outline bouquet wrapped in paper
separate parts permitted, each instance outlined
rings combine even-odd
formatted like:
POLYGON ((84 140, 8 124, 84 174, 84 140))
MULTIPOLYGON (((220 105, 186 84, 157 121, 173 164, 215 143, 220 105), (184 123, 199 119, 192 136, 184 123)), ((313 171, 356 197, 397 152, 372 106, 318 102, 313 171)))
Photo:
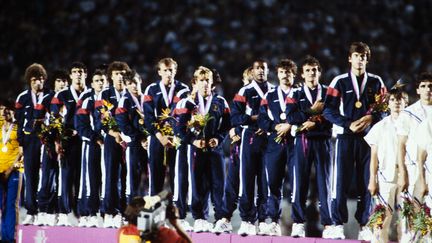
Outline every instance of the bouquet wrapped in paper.
POLYGON ((386 94, 382 93, 380 94, 376 94, 374 97, 374 103, 371 104, 368 110, 367 114, 377 113, 381 113, 389 111, 388 110, 388 105, 386 101, 386 94))
MULTIPOLYGON (((171 139, 173 144, 176 149, 179 147, 181 142, 179 137, 175 136, 174 135, 174 130, 172 126, 172 122, 177 122, 177 121, 171 114, 171 110, 168 108, 162 110, 162 112, 160 116, 158 116, 157 120, 154 124, 155 127, 157 131, 161 133, 163 136, 167 136, 171 139)), ((167 150, 165 147, 164 152, 164 160, 163 162, 165 166, 166 164, 166 154, 167 150)))
POLYGON ((114 108, 114 105, 109 102, 110 101, 103 100, 103 104, 100 108, 99 106, 99 111, 101 115, 101 120, 102 126, 109 130, 119 131, 118 125, 112 113, 112 109, 114 108))
POLYGON ((64 152, 62 148, 64 148, 66 142, 70 139, 73 134, 73 130, 65 128, 64 119, 61 115, 58 115, 51 113, 48 124, 42 123, 38 136, 40 139, 42 144, 46 145, 47 151, 49 156, 53 156, 53 152, 55 149, 59 156, 62 157, 64 152), (59 149, 53 148, 54 144, 59 149))

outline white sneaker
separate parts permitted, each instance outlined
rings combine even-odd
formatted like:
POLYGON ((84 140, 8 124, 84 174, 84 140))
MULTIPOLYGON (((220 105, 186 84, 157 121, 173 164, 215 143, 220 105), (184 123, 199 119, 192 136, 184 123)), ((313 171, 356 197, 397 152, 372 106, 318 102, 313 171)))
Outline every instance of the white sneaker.
POLYGON ((209 232, 212 227, 209 226, 212 224, 203 219, 196 219, 194 223, 193 231, 197 233, 204 232, 209 232))
POLYGON ((217 221, 214 228, 213 228, 212 232, 217 234, 226 233, 232 233, 232 229, 233 230, 231 222, 229 222, 226 218, 222 218, 217 221))
POLYGON ((180 226, 184 229, 183 230, 191 232, 192 230, 193 232, 193 227, 191 226, 190 225, 185 219, 180 219, 179 222, 180 226))
POLYGON ((281 236, 281 229, 279 224, 275 222, 272 222, 269 226, 269 230, 268 228, 269 234, 271 236, 281 236))
POLYGON ((371 231, 369 227, 365 226, 363 226, 359 232, 358 236, 358 240, 371 241, 373 237, 372 231, 371 231))
POLYGON ((270 225, 264 222, 260 222, 258 226, 257 234, 260 235, 270 235, 270 230, 269 232, 270 226, 270 225))
POLYGON ((255 225, 252 224, 246 221, 242 221, 240 227, 238 231, 238 234, 242 236, 252 235, 256 235, 256 229, 255 225))
POLYGON ((322 234, 322 238, 325 239, 333 239, 333 232, 334 226, 332 225, 329 225, 325 226, 323 231, 322 234))
POLYGON ((88 221, 88 217, 86 216, 82 216, 79 218, 78 227, 87 227, 88 221))
POLYGON ((332 234, 332 239, 345 239, 344 230, 344 229, 343 225, 335 225, 334 227, 333 225, 332 234))
POLYGON ((103 227, 106 228, 112 228, 114 227, 113 216, 109 214, 105 214, 104 219, 103 227))
POLYGON ((49 213, 45 215, 45 224, 43 225, 50 226, 55 226, 57 222, 57 215, 55 214, 49 214, 49 213))
POLYGON ((33 224, 35 220, 35 216, 33 215, 29 215, 29 213, 23 221, 22 224, 25 225, 29 225, 33 224))
POLYGON ((302 223, 295 223, 292 225, 292 229, 291 236, 294 237, 305 237, 305 231, 304 224, 302 223))
POLYGON ((118 214, 114 216, 113 219, 113 227, 116 228, 121 228, 121 227, 123 223, 123 219, 121 215, 119 214, 118 214))
POLYGON ((68 220, 68 216, 69 215, 65 214, 62 213, 58 215, 58 219, 57 226, 72 226, 72 225, 69 219, 68 220))
POLYGON ((39 212, 35 217, 33 224, 33 225, 38 226, 43 226, 45 224, 46 220, 45 218, 46 214, 45 212, 39 212))
POLYGON ((99 220, 97 216, 89 216, 88 218, 86 227, 90 227, 88 228, 94 227, 98 227, 99 225, 99 220))

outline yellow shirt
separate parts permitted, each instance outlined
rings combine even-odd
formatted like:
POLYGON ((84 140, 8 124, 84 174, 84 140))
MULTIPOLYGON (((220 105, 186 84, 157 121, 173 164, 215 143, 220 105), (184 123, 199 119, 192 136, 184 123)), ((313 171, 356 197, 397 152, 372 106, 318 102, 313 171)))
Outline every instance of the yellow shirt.
MULTIPOLYGON (((19 154, 19 144, 17 138, 17 126, 18 125, 14 124, 13 125, 12 131, 8 140, 4 146, 3 141, 3 136, 6 136, 6 134, 9 128, 7 125, 6 132, 0 131, 0 140, 1 144, 0 145, 0 173, 5 171, 12 166, 16 159, 19 154)), ((4 121, 0 121, 0 128, 3 128, 4 121)))

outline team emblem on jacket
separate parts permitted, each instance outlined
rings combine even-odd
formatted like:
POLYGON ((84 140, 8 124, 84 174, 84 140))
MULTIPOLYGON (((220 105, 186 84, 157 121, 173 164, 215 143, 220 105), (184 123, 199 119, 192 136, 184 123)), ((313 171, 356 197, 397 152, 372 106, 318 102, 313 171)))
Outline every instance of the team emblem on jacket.
POLYGON ((219 108, 217 104, 215 104, 212 106, 212 110, 216 112, 220 109, 219 108))

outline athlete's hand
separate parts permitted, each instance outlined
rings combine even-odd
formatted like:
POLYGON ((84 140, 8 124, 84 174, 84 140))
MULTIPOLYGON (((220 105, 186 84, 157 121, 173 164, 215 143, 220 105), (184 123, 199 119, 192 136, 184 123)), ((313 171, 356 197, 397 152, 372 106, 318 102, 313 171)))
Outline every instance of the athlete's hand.
POLYGON ((379 191, 379 186, 376 180, 376 179, 371 176, 369 182, 368 189, 370 193, 372 196, 376 195, 379 191))
POLYGON ((160 142, 164 147, 169 147, 167 148, 173 147, 173 142, 172 137, 168 136, 165 136, 160 133, 157 133, 156 136, 160 142))
POLYGON ((260 135, 264 134, 264 130, 262 130, 261 128, 259 129, 255 132, 256 135, 260 135))
POLYGON ((201 139, 196 139, 198 140, 194 140, 193 143, 194 146, 200 149, 205 148, 206 142, 205 144, 205 140, 201 139))
POLYGON ((310 109, 314 111, 315 112, 321 113, 324 108, 324 101, 323 103, 321 99, 318 100, 317 99, 313 105, 312 105, 310 109))
POLYGON ((211 138, 208 143, 211 148, 217 147, 218 145, 218 139, 216 138, 211 138))
POLYGON ((312 129, 316 126, 316 123, 312 121, 307 121, 303 123, 301 127, 301 130, 305 130, 308 131, 312 129))
POLYGON ((404 169, 400 169, 399 172, 398 181, 398 185, 400 189, 401 192, 404 192, 408 190, 409 182, 407 171, 404 169))
POLYGON ((275 130, 276 130, 278 136, 281 137, 288 133, 289 132, 291 128, 291 124, 287 123, 280 123, 275 126, 275 130))

